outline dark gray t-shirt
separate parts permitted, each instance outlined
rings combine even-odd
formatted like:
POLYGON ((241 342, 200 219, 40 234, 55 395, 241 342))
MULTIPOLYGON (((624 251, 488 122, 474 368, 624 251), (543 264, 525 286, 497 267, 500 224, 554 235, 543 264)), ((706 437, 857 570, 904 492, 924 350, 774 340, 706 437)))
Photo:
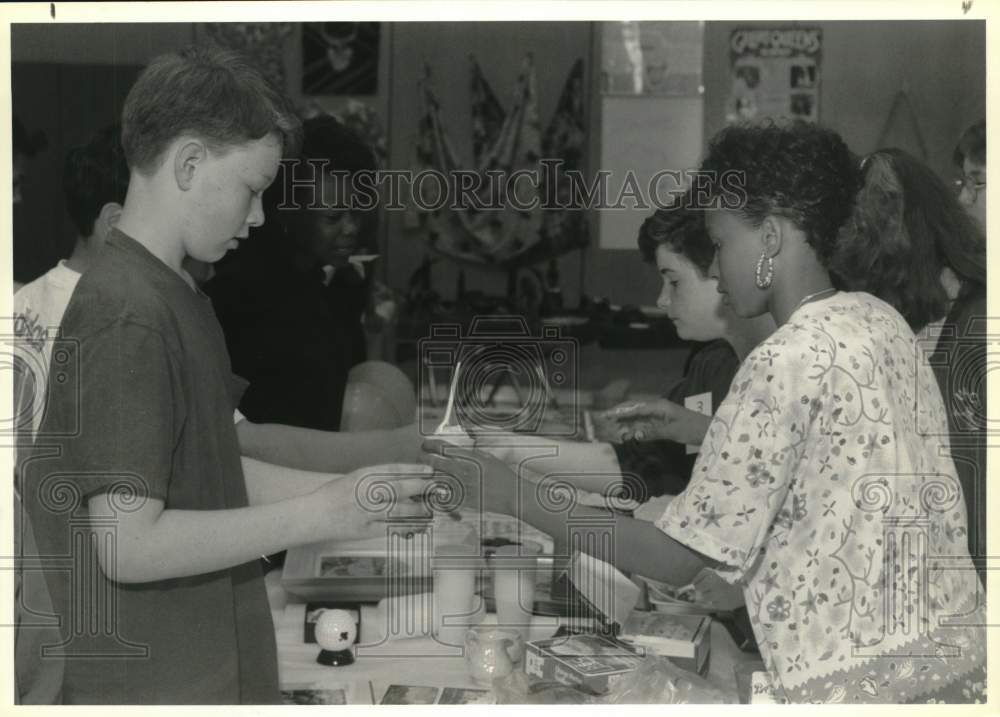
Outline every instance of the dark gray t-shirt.
POLYGON ((66 661, 64 699, 77 703, 271 703, 279 701, 274 631, 258 561, 207 574, 141 584, 117 584, 106 580, 87 532, 87 497, 97 493, 114 493, 116 510, 127 511, 147 495, 164 500, 166 509, 214 510, 244 507, 248 502, 232 415, 244 383, 232 375, 223 337, 210 302, 140 244, 117 230, 110 237, 98 261, 80 280, 61 323, 65 354, 53 357, 48 407, 26 475, 23 497, 30 510, 41 554, 51 556, 47 577, 56 614, 61 617, 66 661))
MULTIPOLYGON (((612 445, 616 453, 624 481, 634 483, 630 491, 631 495, 647 498, 664 495, 679 495, 688 484, 697 455, 688 453, 685 445, 668 439, 645 441, 629 441, 612 445)), ((685 398, 704 393, 711 393, 711 409, 713 414, 728 393, 731 383, 740 365, 740 361, 731 346, 725 340, 719 339, 697 347, 690 356, 682 379, 665 394, 665 398, 683 406, 685 398)))

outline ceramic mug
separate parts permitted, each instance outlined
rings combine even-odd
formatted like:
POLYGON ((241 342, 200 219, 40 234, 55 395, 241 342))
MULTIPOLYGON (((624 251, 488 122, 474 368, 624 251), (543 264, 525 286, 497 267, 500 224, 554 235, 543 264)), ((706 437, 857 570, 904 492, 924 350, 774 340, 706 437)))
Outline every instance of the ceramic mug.
POLYGON ((466 633, 465 642, 465 659, 472 679, 478 684, 490 686, 494 679, 506 677, 512 672, 516 661, 514 655, 523 654, 523 642, 518 631, 482 626, 469 629, 466 633))

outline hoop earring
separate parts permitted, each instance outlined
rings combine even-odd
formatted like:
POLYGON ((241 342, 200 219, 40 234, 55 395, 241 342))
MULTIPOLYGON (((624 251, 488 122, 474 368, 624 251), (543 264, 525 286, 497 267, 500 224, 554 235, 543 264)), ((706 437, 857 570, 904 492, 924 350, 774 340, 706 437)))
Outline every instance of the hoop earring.
POLYGON ((756 286, 761 289, 766 289, 770 287, 772 283, 774 272, 773 259, 769 256, 767 256, 765 251, 763 251, 756 265, 755 276, 756 286), (764 273, 765 269, 765 259, 766 261, 766 274, 764 273))

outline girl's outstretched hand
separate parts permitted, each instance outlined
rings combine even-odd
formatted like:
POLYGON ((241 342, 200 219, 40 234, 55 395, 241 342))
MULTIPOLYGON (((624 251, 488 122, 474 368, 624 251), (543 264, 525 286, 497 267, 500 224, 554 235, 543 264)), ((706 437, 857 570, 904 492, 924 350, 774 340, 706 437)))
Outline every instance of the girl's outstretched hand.
POLYGON ((432 466, 435 472, 432 480, 451 490, 452 496, 443 500, 455 504, 455 509, 465 512, 486 511, 512 515, 516 504, 516 490, 518 479, 517 474, 501 460, 489 454, 469 448, 461 448, 439 439, 429 438, 423 442, 424 461, 432 466))
POLYGON ((403 518, 430 518, 431 514, 424 503, 431 490, 432 469, 422 464, 385 464, 361 468, 325 483, 312 494, 315 500, 326 506, 325 512, 330 518, 330 532, 327 539, 348 540, 362 539, 384 534, 386 521, 403 518))
POLYGON ((560 441, 547 437, 521 433, 505 432, 489 432, 476 437, 475 446, 476 450, 493 456, 510 466, 514 468, 524 462, 549 453, 557 455, 560 448, 560 441))

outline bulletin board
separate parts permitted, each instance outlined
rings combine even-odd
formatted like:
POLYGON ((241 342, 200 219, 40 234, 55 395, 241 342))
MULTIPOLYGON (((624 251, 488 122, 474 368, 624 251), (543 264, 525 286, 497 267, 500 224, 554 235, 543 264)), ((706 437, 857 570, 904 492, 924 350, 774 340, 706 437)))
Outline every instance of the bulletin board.
POLYGON ((811 122, 818 122, 822 31, 818 28, 736 28, 730 35, 731 86, 726 115, 728 122, 759 119, 764 117, 800 119, 811 122))

